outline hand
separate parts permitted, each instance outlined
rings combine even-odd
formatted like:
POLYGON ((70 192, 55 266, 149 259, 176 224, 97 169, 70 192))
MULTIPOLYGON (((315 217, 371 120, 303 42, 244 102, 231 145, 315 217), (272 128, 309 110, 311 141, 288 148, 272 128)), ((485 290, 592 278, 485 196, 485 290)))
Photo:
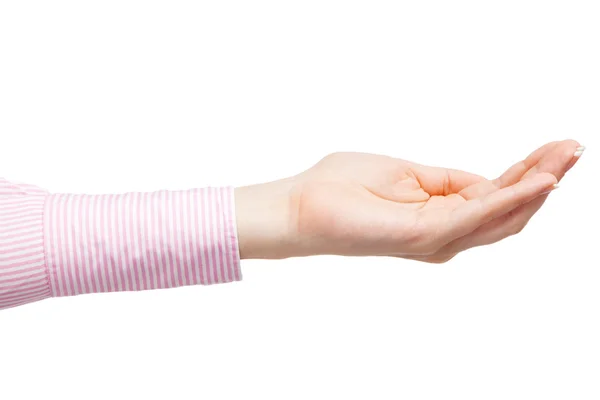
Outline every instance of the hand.
POLYGON ((319 254, 396 256, 430 262, 444 262, 470 247, 490 244, 521 231, 545 200, 548 193, 578 159, 575 154, 580 146, 576 141, 569 140, 545 145, 495 179, 490 181, 478 175, 461 171, 427 166, 385 156, 359 153, 335 153, 326 157, 310 169, 296 176, 279 181, 236 189, 236 206, 241 258, 279 258, 319 254))

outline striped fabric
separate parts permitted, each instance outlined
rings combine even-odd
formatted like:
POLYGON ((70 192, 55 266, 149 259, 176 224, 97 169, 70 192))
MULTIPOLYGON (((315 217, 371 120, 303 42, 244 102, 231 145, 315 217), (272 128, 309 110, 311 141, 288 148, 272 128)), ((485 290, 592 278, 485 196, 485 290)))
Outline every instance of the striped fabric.
POLYGON ((63 194, 50 194, 36 187, 0 180, 0 309, 14 306, 55 296, 69 296, 87 293, 157 289, 189 285, 222 283, 241 280, 241 274, 234 205, 233 187, 216 188, 212 187, 182 191, 165 191, 103 195, 63 194))
POLYGON ((44 204, 47 192, 34 186, 10 182, 0 177, 0 309, 11 307, 43 299, 51 296, 45 265, 44 255, 43 216, 44 204))

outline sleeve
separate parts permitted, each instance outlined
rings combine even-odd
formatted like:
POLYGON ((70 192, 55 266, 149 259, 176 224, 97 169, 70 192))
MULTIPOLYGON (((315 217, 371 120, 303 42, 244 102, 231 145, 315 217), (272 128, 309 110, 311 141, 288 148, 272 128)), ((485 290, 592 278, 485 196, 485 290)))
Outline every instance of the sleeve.
POLYGON ((47 192, 38 188, 28 185, 19 184, 0 178, 0 310, 43 299, 50 297, 50 291, 46 269, 44 253, 43 223, 43 212, 47 192))
POLYGON ((0 272, 0 309, 52 297, 102 292, 147 290, 200 284, 205 285, 242 280, 235 214, 233 187, 209 187, 181 191, 165 191, 99 195, 38 193, 34 195, 23 193, 6 196, 0 202, 0 272))

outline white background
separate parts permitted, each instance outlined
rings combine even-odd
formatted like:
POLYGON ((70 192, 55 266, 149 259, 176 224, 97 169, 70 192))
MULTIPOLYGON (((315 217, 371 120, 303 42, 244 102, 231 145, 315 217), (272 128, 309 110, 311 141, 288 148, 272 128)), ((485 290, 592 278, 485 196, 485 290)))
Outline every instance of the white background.
POLYGON ((524 232, 491 247, 474 249, 441 266, 395 259, 326 257, 243 262, 243 282, 132 293, 95 294, 46 300, 0 312, 0 399, 105 399, 109 398, 240 399, 393 399, 600 399, 600 299, 598 183, 600 138, 600 11, 597 1, 259 1, 54 1, 1 1, 0 6, 0 176, 41 185, 54 192, 102 193, 258 183, 299 173, 330 152, 350 150, 386 154, 423 163, 465 169, 492 178, 545 142, 573 137, 589 148, 524 232))

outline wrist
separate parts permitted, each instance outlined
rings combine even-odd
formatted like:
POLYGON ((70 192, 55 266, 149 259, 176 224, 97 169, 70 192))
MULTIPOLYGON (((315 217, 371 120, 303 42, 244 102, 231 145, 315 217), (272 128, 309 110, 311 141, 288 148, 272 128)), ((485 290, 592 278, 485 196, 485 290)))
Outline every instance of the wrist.
POLYGON ((295 236, 293 227, 294 209, 293 193, 295 185, 294 177, 271 182, 235 188, 234 192, 240 259, 280 259, 294 256, 294 249, 295 236))

